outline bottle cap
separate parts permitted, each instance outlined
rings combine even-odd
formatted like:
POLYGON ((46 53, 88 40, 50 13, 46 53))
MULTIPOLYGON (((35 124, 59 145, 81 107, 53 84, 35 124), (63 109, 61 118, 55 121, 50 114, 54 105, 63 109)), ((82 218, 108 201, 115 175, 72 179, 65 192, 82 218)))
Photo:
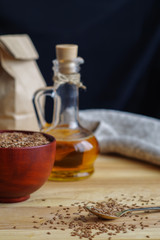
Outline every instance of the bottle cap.
POLYGON ((59 61, 71 61, 76 58, 77 58, 78 50, 78 45, 72 44, 59 44, 57 45, 56 46, 56 57, 58 60, 59 61))

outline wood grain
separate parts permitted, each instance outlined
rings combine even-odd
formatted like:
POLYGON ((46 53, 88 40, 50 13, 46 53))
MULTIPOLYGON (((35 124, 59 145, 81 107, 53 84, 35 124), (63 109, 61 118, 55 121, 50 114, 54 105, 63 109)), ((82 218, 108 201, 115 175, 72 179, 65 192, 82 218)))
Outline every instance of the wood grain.
MULTIPOLYGON (((36 192, 32 194, 30 199, 24 202, 12 204, 0 204, 0 240, 26 240, 30 239, 37 240, 52 239, 56 240, 61 239, 79 239, 79 237, 72 237, 70 233, 74 230, 68 228, 69 223, 76 218, 74 214, 78 212, 78 204, 83 205, 83 202, 91 201, 105 201, 109 197, 116 198, 119 200, 125 198, 128 204, 139 203, 138 200, 141 195, 146 200, 150 200, 150 202, 160 206, 160 196, 159 192, 160 176, 160 168, 149 164, 137 161, 132 159, 128 159, 116 156, 99 156, 95 165, 95 172, 91 177, 86 180, 75 182, 48 182, 36 192), (62 209, 68 207, 69 207, 70 218, 65 219, 66 225, 61 224, 61 220, 58 225, 56 219, 52 224, 43 224, 47 221, 51 220, 54 214, 58 211, 65 217, 66 211, 62 209), (58 229, 50 229, 51 225, 58 229), (59 206, 63 204, 63 208, 59 206), (133 196, 136 196, 133 201, 133 196), (35 225, 39 228, 34 228, 35 225), (63 228, 66 230, 61 230, 63 228)), ((135 224, 137 228, 133 231, 129 230, 125 233, 120 233, 116 235, 111 235, 112 239, 148 239, 147 234, 152 239, 160 239, 160 212, 154 213, 142 213, 140 217, 142 217, 143 224, 150 225, 142 230, 140 226, 140 220, 133 221, 133 217, 124 217, 114 221, 115 224, 120 225, 124 223, 131 224, 135 224)), ((98 220, 95 216, 88 217, 86 212, 82 213, 86 214, 87 222, 91 223, 98 220)), ((95 237, 94 239, 108 239, 109 237, 105 232, 95 237)), ((113 224, 113 221, 106 222, 113 224)))

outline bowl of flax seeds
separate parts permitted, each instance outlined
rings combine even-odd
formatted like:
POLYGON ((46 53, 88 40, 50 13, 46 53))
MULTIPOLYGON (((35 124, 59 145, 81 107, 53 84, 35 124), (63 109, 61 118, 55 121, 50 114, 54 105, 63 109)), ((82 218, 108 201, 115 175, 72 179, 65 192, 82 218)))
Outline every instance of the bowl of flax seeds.
POLYGON ((56 141, 54 137, 50 135, 44 133, 29 131, 20 131, 4 130, 0 130, 0 202, 11 203, 23 201, 28 199, 32 193, 39 189, 45 182, 48 178, 52 169, 55 159, 56 145, 56 141))

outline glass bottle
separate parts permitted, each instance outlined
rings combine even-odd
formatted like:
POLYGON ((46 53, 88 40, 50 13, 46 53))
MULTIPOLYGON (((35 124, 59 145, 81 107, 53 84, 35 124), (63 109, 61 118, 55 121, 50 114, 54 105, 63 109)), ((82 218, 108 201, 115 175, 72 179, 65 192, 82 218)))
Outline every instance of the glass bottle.
POLYGON ((57 59, 53 61, 54 79, 54 86, 40 89, 35 93, 33 101, 37 117, 41 130, 42 131, 54 136, 56 139, 56 158, 49 180, 64 181, 69 181, 83 179, 89 177, 94 171, 94 163, 99 151, 98 143, 94 135, 89 131, 81 126, 79 122, 79 87, 84 87, 80 80, 80 65, 84 62, 82 58, 77 57, 77 53, 78 45, 56 45, 56 53, 57 59), (51 124, 47 124, 44 118, 43 110, 41 109, 40 98, 43 95, 48 95, 54 98, 53 120, 51 124))

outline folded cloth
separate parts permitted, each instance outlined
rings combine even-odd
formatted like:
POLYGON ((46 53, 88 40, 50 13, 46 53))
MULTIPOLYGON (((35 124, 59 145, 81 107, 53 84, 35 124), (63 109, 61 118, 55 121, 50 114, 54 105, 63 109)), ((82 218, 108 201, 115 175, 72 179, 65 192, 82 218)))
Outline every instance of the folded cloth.
POLYGON ((134 158, 156 164, 160 166, 160 120, 149 117, 131 113, 123 112, 112 110, 102 110, 96 109, 94 110, 80 110, 80 119, 81 125, 88 129, 92 131, 96 137, 99 143, 100 149, 100 153, 117 153, 125 156, 134 158))

